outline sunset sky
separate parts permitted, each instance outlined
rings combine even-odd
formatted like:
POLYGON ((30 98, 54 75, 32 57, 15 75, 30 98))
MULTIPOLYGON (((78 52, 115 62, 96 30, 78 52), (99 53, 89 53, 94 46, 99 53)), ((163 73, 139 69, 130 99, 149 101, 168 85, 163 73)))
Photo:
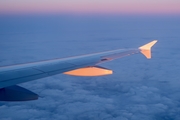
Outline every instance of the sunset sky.
POLYGON ((1 0, 0 3, 0 14, 24 14, 28 13, 35 14, 42 14, 40 13, 47 14, 55 13, 60 14, 67 14, 65 13, 72 14, 156 14, 175 15, 180 14, 180 0, 49 0, 1 0))

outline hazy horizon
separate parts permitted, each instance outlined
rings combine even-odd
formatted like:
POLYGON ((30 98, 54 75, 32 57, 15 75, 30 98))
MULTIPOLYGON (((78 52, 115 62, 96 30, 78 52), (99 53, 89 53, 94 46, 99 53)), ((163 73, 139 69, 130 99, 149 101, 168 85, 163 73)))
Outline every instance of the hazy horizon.
POLYGON ((172 1, 166 0, 158 0, 154 1, 142 0, 137 0, 133 1, 129 0, 110 0, 112 1, 106 0, 100 0, 96 1, 90 0, 83 1, 85 0, 60 0, 62 1, 54 0, 49 1, 39 0, 33 0, 29 1, 19 0, 3 0, 5 1, 0 1, 0 14, 105 14, 109 15, 113 14, 118 15, 180 15, 180 9, 179 4, 180 6, 180 1, 178 0, 170 0, 172 1))

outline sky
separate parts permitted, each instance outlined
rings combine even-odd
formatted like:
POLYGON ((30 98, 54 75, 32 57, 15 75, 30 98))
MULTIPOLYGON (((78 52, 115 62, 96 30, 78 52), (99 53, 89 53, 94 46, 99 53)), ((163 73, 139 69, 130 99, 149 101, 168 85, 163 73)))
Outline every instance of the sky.
POLYGON ((180 79, 180 64, 179 60, 180 42, 180 18, 176 17, 134 17, 107 17, 103 16, 97 17, 93 17, 73 16, 69 17, 65 16, 12 16, 2 16, 0 20, 0 66, 24 63, 44 60, 57 58, 61 58, 99 52, 122 48, 137 48, 157 38, 158 42, 152 49, 152 59, 148 60, 141 54, 137 54, 101 64, 100 66, 111 69, 115 72, 112 75, 99 77, 75 77, 61 74, 50 77, 24 83, 19 85, 38 94, 40 97, 38 100, 26 102, 0 102, 0 120, 87 120, 171 120, 179 120, 180 116, 180 79))
POLYGON ((40 97, 38 100, 26 102, 4 102, 0 101, 0 120, 93 120, 137 120, 141 119, 146 120, 179 120, 180 116, 180 66, 179 58, 180 44, 180 0, 0 0, 0 66, 25 63, 80 55, 105 51, 123 48, 137 48, 157 38, 158 42, 152 49, 152 59, 148 60, 141 54, 134 55, 101 64, 100 66, 113 70, 113 74, 108 76, 96 77, 75 77, 62 74, 24 83, 18 85, 38 94, 40 97), (44 14, 52 14, 52 16, 44 16, 44 14), (112 15, 111 17, 102 15, 112 15), (144 17, 137 15, 147 15, 144 17), (129 16, 120 16, 122 15, 131 15, 129 16), (65 16, 71 14, 73 16, 65 16), (92 14, 97 16, 91 16, 92 14))
POLYGON ((180 13, 180 1, 178 0, 50 0, 52 1, 46 0, 1 0, 0 3, 0 14, 121 14, 126 14, 130 15, 139 14, 166 15, 179 15, 180 13))

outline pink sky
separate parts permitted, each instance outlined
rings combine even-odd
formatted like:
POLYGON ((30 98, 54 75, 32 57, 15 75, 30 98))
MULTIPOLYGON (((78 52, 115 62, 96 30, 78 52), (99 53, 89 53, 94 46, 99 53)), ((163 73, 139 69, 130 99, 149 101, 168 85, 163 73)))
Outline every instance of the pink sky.
POLYGON ((1 14, 12 13, 10 14, 17 13, 49 13, 62 13, 83 14, 163 14, 167 15, 172 14, 176 14, 180 15, 180 0, 129 0, 28 0, 30 1, 24 0, 1 0, 0 3, 0 12, 1 14))

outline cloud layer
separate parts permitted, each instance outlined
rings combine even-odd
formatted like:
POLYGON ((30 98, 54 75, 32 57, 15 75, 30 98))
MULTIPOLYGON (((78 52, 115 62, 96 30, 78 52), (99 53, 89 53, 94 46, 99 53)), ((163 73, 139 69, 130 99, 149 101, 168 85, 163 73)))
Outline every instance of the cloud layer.
POLYGON ((15 19, 4 18, 0 20, 0 40, 0 62, 2 66, 5 65, 22 63, 60 57, 64 57, 115 49, 120 48, 128 48, 138 47, 154 39, 160 40, 153 48, 153 58, 149 61, 142 55, 136 55, 120 59, 107 63, 101 65, 114 70, 114 74, 109 76, 97 77, 75 77, 63 75, 58 75, 22 84, 22 86, 35 92, 41 96, 38 101, 9 103, 7 102, 0 102, 0 120, 22 120, 26 119, 31 120, 81 120, 137 120, 141 119, 148 120, 178 120, 180 117, 179 89, 180 65, 179 61, 180 57, 178 53, 179 49, 179 42, 180 36, 178 31, 180 30, 179 22, 179 18, 153 18, 149 19, 145 18, 89 18, 73 18, 56 17, 52 18, 13 18, 15 19))

